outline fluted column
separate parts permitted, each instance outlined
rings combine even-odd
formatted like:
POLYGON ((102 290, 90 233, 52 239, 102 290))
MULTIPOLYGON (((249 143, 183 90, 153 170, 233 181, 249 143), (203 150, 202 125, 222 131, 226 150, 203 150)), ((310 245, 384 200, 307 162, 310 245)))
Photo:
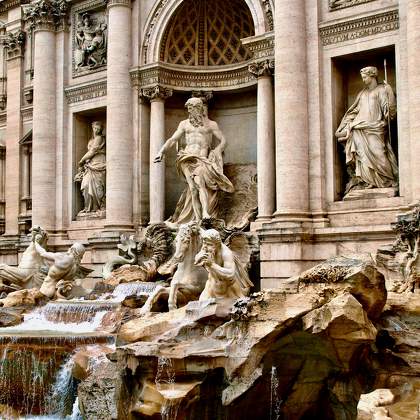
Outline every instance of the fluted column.
POLYGON ((150 215, 150 223, 156 223, 164 221, 165 211, 165 161, 158 163, 152 162, 159 152, 165 141, 165 100, 172 95, 172 90, 158 85, 152 88, 142 90, 142 96, 149 99, 151 103, 150 118, 150 150, 149 191, 150 215))
POLYGON ((275 147, 274 124, 274 99, 272 77, 274 66, 274 60, 265 60, 265 61, 253 63, 249 66, 249 70, 254 76, 258 78, 257 105, 257 162, 258 184, 258 221, 264 221, 270 220, 275 210, 275 198, 276 194, 275 185, 275 147))
POLYGON ((308 139, 308 113, 306 57, 305 0, 277 0, 275 14, 275 60, 276 64, 275 81, 276 168, 277 210, 275 214, 278 221, 299 222, 307 218, 309 203, 309 193, 308 174, 309 170, 308 139))
POLYGON ((418 47, 420 43, 420 0, 408 0, 407 9, 407 49, 408 67, 409 105, 409 125, 411 149, 411 177, 410 181, 412 188, 412 203, 420 201, 420 117, 419 119, 420 111, 420 75, 419 71, 420 65, 420 56, 418 51, 418 47))
POLYGON ((5 43, 7 51, 7 74, 8 78, 7 89, 7 117, 6 144, 6 173, 5 196, 5 231, 6 235, 17 235, 19 231, 18 219, 20 211, 20 178, 19 174, 20 160, 20 152, 19 141, 21 137, 22 129, 22 124, 20 111, 21 107, 21 91, 23 83, 22 77, 23 73, 23 58, 25 39, 25 33, 19 29, 18 31, 7 33, 5 43))
POLYGON ((106 185, 106 224, 108 229, 115 230, 131 229, 133 225, 133 149, 132 112, 132 90, 129 72, 131 64, 131 0, 109 0, 108 5, 108 38, 107 73, 107 147, 106 160, 107 164, 106 185))
POLYGON ((58 175, 56 169, 56 37, 55 30, 66 20, 68 4, 57 0, 42 0, 25 6, 25 18, 34 30, 34 49, 33 110, 33 137, 32 154, 33 158, 32 175, 32 224, 41 226, 50 231, 55 231, 56 199, 56 179, 58 175))

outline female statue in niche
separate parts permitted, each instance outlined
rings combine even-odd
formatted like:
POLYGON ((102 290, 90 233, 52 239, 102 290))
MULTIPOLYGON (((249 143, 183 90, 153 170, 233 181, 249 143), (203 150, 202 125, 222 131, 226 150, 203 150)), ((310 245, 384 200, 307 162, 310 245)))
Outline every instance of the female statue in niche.
POLYGON ((391 146, 389 134, 390 120, 396 117, 396 102, 392 88, 385 82, 379 85, 377 80, 378 74, 377 68, 370 66, 360 70, 362 79, 366 87, 359 93, 354 103, 345 114, 336 133, 339 142, 345 143, 346 162, 350 179, 346 187, 345 195, 352 191, 379 188, 395 188, 395 193, 398 185, 398 172, 397 161, 391 146))
POLYGON ((79 167, 78 172, 75 177, 75 182, 81 182, 80 188, 83 196, 84 204, 84 208, 78 215, 101 211, 105 209, 106 166, 105 137, 103 133, 103 124, 96 120, 92 125, 93 136, 89 141, 87 147, 88 150, 79 162, 79 167))

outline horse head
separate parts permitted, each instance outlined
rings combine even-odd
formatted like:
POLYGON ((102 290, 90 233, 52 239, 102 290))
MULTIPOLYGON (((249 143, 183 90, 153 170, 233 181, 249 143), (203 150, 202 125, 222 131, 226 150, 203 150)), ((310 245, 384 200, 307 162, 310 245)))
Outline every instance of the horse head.
POLYGON ((187 254, 191 254, 194 256, 198 251, 200 244, 199 245, 200 240, 199 227, 196 222, 190 222, 180 226, 178 233, 175 239, 175 252, 173 258, 175 260, 178 262, 182 262, 187 254))

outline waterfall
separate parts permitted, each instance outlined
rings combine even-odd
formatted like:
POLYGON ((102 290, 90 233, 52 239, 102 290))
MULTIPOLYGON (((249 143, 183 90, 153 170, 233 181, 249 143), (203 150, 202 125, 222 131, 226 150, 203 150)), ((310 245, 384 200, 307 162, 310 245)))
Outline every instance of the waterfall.
POLYGON ((270 406, 270 420, 280 420, 280 412, 282 400, 281 401, 278 394, 279 382, 277 368, 274 366, 272 366, 271 373, 270 406))
POLYGON ((157 285, 156 283, 146 282, 137 282, 133 283, 122 283, 116 286, 116 287, 110 296, 112 302, 122 302, 126 297, 134 295, 138 296, 142 295, 149 295, 156 289, 157 285))
POLYGON ((106 314, 116 308, 115 303, 89 303, 85 302, 81 303, 55 303, 48 303, 48 304, 29 313, 24 315, 24 319, 23 323, 16 326, 8 327, 0 329, 0 334, 19 334, 25 332, 37 333, 46 332, 65 333, 70 335, 91 333, 96 331, 100 328, 102 321, 106 314))

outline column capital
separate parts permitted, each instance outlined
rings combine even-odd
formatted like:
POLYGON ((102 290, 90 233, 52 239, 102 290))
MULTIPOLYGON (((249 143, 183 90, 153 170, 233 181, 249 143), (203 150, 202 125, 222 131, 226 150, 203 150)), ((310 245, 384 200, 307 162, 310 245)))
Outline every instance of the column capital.
POLYGON ((265 76, 271 76, 274 74, 274 70, 275 64, 274 59, 268 59, 261 61, 257 61, 250 63, 248 67, 248 71, 254 76, 257 78, 265 76))
POLYGON ((117 6, 130 7, 131 7, 131 0, 105 0, 106 4, 107 2, 107 7, 109 8, 117 6))
POLYGON ((35 0, 24 7, 24 20, 28 22, 30 28, 33 28, 36 32, 37 30, 50 31, 54 31, 63 27, 66 23, 69 6, 68 2, 65 0, 35 0))
POLYGON ((10 60, 23 57, 24 53, 24 49, 26 38, 26 34, 23 30, 19 30, 14 32, 7 32, 5 37, 3 39, 3 44, 7 50, 7 60, 10 60))
POLYGON ((140 94, 141 97, 147 98, 150 102, 157 101, 165 101, 165 100, 173 95, 173 90, 159 85, 155 85, 154 87, 141 89, 140 94))

